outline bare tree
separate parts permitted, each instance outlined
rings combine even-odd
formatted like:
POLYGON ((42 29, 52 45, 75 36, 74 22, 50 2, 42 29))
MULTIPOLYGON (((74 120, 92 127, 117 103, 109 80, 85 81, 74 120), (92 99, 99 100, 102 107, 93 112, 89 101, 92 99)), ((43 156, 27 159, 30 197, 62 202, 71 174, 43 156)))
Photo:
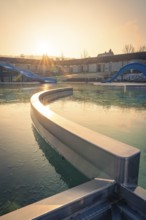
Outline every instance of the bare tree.
POLYGON ((146 51, 146 45, 142 45, 141 47, 140 45, 139 52, 143 52, 146 51))
POLYGON ((123 52, 126 53, 131 53, 135 52, 135 50, 132 44, 126 44, 124 47, 123 52))
POLYGON ((89 56, 88 51, 84 50, 81 55, 81 58, 88 58, 89 56))

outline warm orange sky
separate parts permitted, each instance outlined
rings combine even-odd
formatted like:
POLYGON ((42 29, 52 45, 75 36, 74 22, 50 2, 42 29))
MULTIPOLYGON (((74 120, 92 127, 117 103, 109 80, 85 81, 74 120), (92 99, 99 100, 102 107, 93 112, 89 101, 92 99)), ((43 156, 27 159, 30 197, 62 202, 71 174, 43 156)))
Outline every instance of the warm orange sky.
POLYGON ((97 56, 97 54, 107 51, 111 48, 115 54, 122 53, 125 44, 132 44, 137 51, 141 45, 146 45, 146 0, 69 0, 0 0, 0 55, 11 55, 30 54, 34 55, 47 53, 49 55, 61 56, 61 54, 66 57, 80 57, 84 50, 87 50, 89 56, 97 56))

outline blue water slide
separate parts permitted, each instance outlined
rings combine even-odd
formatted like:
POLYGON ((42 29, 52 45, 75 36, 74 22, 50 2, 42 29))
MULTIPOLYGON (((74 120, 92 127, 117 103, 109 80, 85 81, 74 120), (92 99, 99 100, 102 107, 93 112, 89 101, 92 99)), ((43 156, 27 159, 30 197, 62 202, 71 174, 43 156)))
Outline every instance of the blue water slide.
POLYGON ((12 64, 6 63, 0 63, 0 67, 2 67, 6 69, 11 71, 15 71, 21 74, 22 75, 23 75, 35 81, 41 82, 44 83, 55 83, 58 81, 54 78, 48 77, 42 77, 38 75, 31 72, 32 71, 22 69, 14 66, 12 64))
POLYGON ((103 82, 110 82, 114 81, 117 77, 125 72, 125 71, 130 70, 132 69, 137 70, 143 73, 146 78, 146 65, 145 65, 141 63, 131 63, 129 64, 128 64, 123 67, 115 74, 109 79, 103 82))

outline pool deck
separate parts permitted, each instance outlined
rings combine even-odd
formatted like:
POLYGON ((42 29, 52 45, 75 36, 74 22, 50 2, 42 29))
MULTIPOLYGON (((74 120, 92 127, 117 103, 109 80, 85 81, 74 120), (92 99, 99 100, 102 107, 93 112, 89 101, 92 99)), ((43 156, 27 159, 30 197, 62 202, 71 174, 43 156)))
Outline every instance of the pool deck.
POLYGON ((40 84, 40 82, 0 82, 0 85, 36 85, 40 84))
POLYGON ((97 85, 104 86, 129 86, 127 87, 132 86, 132 87, 134 86, 138 87, 136 86, 140 87, 143 86, 141 87, 146 87, 146 83, 139 83, 125 82, 115 82, 109 83, 111 82, 108 83, 94 82, 91 84, 95 85, 99 86, 97 85))

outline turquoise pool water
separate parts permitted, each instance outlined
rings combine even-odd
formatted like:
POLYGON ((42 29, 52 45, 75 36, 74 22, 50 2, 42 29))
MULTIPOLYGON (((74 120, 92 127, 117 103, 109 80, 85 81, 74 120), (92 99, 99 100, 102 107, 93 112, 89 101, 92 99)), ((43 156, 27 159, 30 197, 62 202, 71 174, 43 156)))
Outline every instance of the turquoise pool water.
MULTIPOLYGON (((1 116, 0 125, 0 208, 0 215, 39 200, 50 196, 87 181, 89 180, 80 173, 58 154, 42 139, 33 126, 30 115, 30 99, 31 95, 39 91, 69 85, 57 85, 23 86, 13 86, 9 87, 3 86, 0 87, 0 112, 1 116)), ((73 96, 56 101, 49 105, 52 109, 63 116, 80 124, 124 142, 141 149, 141 158, 140 165, 139 184, 146 189, 146 137, 145 133, 146 127, 146 88, 107 87, 99 87, 91 85, 73 84, 74 92, 73 96)))
POLYGON ((141 155, 139 175, 139 185, 146 189, 146 87, 133 87, 117 86, 119 87, 111 86, 92 86, 88 84, 86 85, 74 86, 74 95, 71 97, 65 98, 55 102, 49 105, 52 110, 66 118, 67 118, 84 126, 108 136, 138 148, 141 150, 141 155))
POLYGON ((69 163, 59 155, 42 139, 33 126, 30 115, 30 99, 31 95, 39 91, 53 87, 49 85, 44 85, 39 87, 20 87, 13 86, 9 87, 3 86, 0 87, 0 114, 1 118, 0 123, 0 215, 4 214, 8 212, 42 199, 50 196, 87 181, 88 179, 79 172, 69 163))

